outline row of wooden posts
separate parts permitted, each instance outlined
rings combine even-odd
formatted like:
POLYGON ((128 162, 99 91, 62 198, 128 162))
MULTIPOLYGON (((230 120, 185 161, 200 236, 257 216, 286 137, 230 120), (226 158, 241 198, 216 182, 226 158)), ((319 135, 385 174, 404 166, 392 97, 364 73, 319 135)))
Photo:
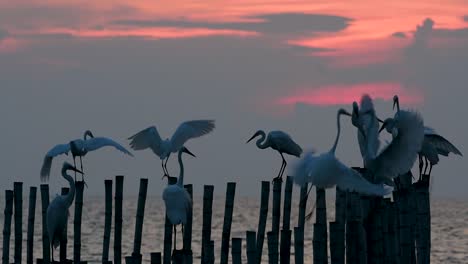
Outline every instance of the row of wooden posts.
MULTIPOLYGON (((411 173, 399 177, 397 188, 393 195, 393 199, 362 196, 356 193, 345 192, 337 189, 335 204, 335 221, 328 223, 326 207, 325 190, 319 188, 316 193, 316 220, 313 226, 313 263, 401 263, 430 263, 430 230, 429 177, 425 175, 422 180, 411 184, 411 173)), ((299 216, 297 226, 292 229, 290 221, 293 184, 292 177, 288 177, 285 184, 282 216, 284 221, 280 230, 281 210, 282 180, 273 180, 273 206, 271 214, 272 230, 266 231, 271 182, 262 181, 258 227, 256 231, 246 231, 246 254, 248 264, 261 264, 266 233, 269 263, 289 264, 291 260, 291 244, 294 248, 294 263, 304 264, 304 254, 310 250, 304 248, 304 236, 307 186, 302 187, 300 191, 299 216)), ((22 264, 22 232, 23 182, 14 182, 14 190, 5 190, 5 203, 3 237, 3 264, 9 263, 9 256, 12 215, 14 210, 14 263, 22 264)), ((242 264, 242 237, 231 237, 231 228, 233 217, 236 183, 230 181, 227 185, 220 257, 220 264, 228 264, 231 247, 231 263, 242 264)), ((183 249, 172 251, 172 227, 166 216, 165 224, 163 252, 151 252, 151 263, 193 263, 193 255, 191 246, 193 213, 190 213, 183 233, 183 249)), ((212 207, 214 186, 205 184, 203 196, 203 211, 201 263, 215 263, 214 242, 211 238, 212 207)), ((87 263, 81 260, 81 222, 84 184, 77 181, 75 201, 73 261, 67 259, 67 239, 60 242, 60 263, 87 263)), ((124 257, 126 263, 142 263, 141 245, 148 180, 140 178, 140 185, 136 217, 134 244, 132 255, 124 257)), ((114 264, 122 264, 122 228, 123 176, 115 176, 114 223, 114 264)), ((105 223, 103 239, 102 263, 113 263, 109 258, 113 202, 112 195, 113 180, 105 180, 105 223)), ((40 187, 42 206, 42 258, 37 259, 37 263, 51 263, 49 240, 46 224, 46 213, 49 202, 49 186, 43 183, 40 187)), ((37 187, 30 187, 27 235, 27 264, 33 264, 33 245, 35 208, 37 187)), ((192 198, 193 194, 192 184, 184 185, 192 198)), ((69 188, 62 188, 62 194, 66 194, 69 188)))

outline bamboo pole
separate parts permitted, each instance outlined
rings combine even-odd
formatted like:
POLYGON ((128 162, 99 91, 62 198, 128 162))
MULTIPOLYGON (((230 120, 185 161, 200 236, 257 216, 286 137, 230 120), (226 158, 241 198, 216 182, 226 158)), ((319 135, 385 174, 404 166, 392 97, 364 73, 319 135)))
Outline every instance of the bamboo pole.
POLYGON ((34 229, 35 215, 36 201, 37 191, 37 187, 30 187, 29 198, 28 220, 27 235, 27 264, 32 264, 34 261, 33 254, 34 246, 33 248, 34 238, 34 229))
POLYGON ((292 233, 290 229, 287 230, 283 229, 281 231, 281 235, 280 254, 280 263, 283 264, 289 264, 290 262, 291 248, 291 235, 292 233))
POLYGON ((242 262, 242 238, 238 238, 234 237, 233 239, 232 237, 232 248, 231 252, 232 256, 232 263, 235 264, 241 264, 242 262))
POLYGON ((268 181, 262 181, 261 186, 261 199, 260 210, 257 234, 256 242, 257 252, 257 264, 260 264, 261 262, 263 247, 265 235, 266 225, 268 213, 269 198, 270 190, 270 182, 268 181))
POLYGON ((228 182, 227 185, 226 196, 224 216, 224 219, 222 235, 221 253, 220 264, 227 264, 229 255, 229 247, 231 228, 233 215, 234 203, 236 184, 235 182, 228 182))
POLYGON ((305 186, 301 187, 300 194, 299 204, 298 223, 298 227, 304 229, 305 221, 306 210, 308 197, 307 198, 308 185, 306 182, 305 186))
POLYGON ((268 232, 267 231, 268 248, 269 264, 278 264, 278 235, 276 232, 272 231, 268 232))
POLYGON ((185 188, 189 194, 190 198, 192 202, 192 207, 187 216, 187 222, 185 226, 184 225, 183 243, 184 257, 185 264, 192 264, 193 262, 193 257, 191 245, 192 239, 192 233, 193 211, 193 188, 192 184, 188 184, 183 186, 185 187, 185 188))
POLYGON ((114 235, 114 264, 121 264, 122 260, 122 226, 123 218, 122 214, 123 194, 123 188, 124 176, 118 175, 120 176, 116 176, 115 203, 114 227, 115 228, 114 235))
POLYGON ((161 264, 161 253, 159 252, 153 252, 151 253, 150 254, 150 263, 153 264, 161 264))
POLYGON ((22 209, 23 201, 22 197, 23 193, 23 182, 14 182, 14 210, 15 230, 14 259, 16 264, 21 264, 22 258, 22 209))
POLYGON ((47 210, 49 203, 49 185, 47 184, 42 184, 40 185, 41 195, 41 201, 42 207, 41 205, 42 221, 42 236, 43 252, 43 256, 42 261, 45 263, 50 263, 50 241, 48 236, 47 227, 47 210))
POLYGON ((335 225, 334 223, 336 241, 335 242, 334 252, 337 263, 344 263, 345 259, 345 234, 346 212, 346 191, 341 190, 339 187, 336 187, 335 210, 335 225))
POLYGON ((184 260, 184 255, 183 250, 178 250, 174 249, 172 255, 172 264, 182 264, 184 260))
POLYGON ((336 222, 331 222, 329 223, 330 235, 330 249, 331 263, 338 264, 344 264, 345 262, 345 249, 343 241, 345 240, 345 233, 340 229, 344 226, 342 223, 338 222, 334 221, 336 222))
POLYGON ((328 263, 327 242, 327 228, 326 205, 326 194, 324 189, 318 188, 316 190, 316 221, 314 225, 313 232, 314 230, 313 239, 313 253, 314 263, 328 263))
POLYGON ((256 248, 256 232, 254 231, 246 231, 247 252, 247 263, 250 264, 255 264, 256 262, 256 255, 257 257, 256 248))
POLYGON ((104 227, 103 246, 102 261, 103 263, 109 261, 109 256, 110 238, 111 234, 112 216, 112 189, 113 181, 111 180, 106 180, 104 181, 105 189, 105 220, 104 227))
POLYGON ((280 223, 280 219, 281 211, 280 213, 281 205, 281 199, 282 179, 280 178, 275 178, 273 181, 273 199, 272 220, 272 231, 275 232, 279 237, 280 223))
POLYGON ((294 245, 295 251, 294 249, 295 260, 295 264, 303 264, 304 262, 304 229, 300 227, 295 227, 294 230, 294 245))
MULTIPOLYGON (((67 235, 65 235, 66 236, 62 238, 60 242, 60 246, 59 259, 61 263, 65 263, 67 260, 67 235)), ((69 188, 67 187, 63 187, 61 190, 61 195, 67 195, 69 191, 69 188)), ((67 234, 67 229, 68 223, 66 223, 65 226, 64 230, 65 234, 67 234)))
POLYGON ((163 264, 170 264, 171 260, 172 240, 173 225, 171 223, 166 213, 165 218, 164 238, 163 251, 163 264))
POLYGON ((206 248, 208 245, 211 239, 212 208, 213 196, 214 186, 212 185, 205 185, 204 187, 203 204, 203 213, 202 236, 202 243, 201 262, 202 264, 207 262, 206 255, 206 248))
POLYGON ((208 244, 207 251, 208 252, 207 257, 207 263, 212 264, 216 263, 215 262, 214 249, 214 241, 212 240, 210 240, 208 244))
POLYGON ((4 216, 3 237, 3 248, 2 263, 5 264, 9 264, 9 256, 10 242, 11 228, 11 224, 13 212, 13 200, 14 194, 12 190, 5 190, 5 205, 4 216))
POLYGON ((291 207, 292 193, 293 185, 293 179, 291 176, 287 176, 286 180, 285 189, 284 201, 283 208, 283 223, 281 232, 280 245, 280 263, 290 263, 290 255, 291 249, 290 251, 291 237, 290 223, 291 207))
POLYGON ((389 202, 388 204, 388 208, 387 212, 388 216, 388 241, 389 247, 388 247, 389 263, 394 264, 399 263, 399 257, 397 249, 398 248, 397 233, 397 223, 396 218, 397 218, 395 206, 394 202, 389 202))
POLYGON ((382 226, 382 251, 383 263, 385 264, 389 264, 390 262, 391 257, 389 254, 390 243, 389 224, 389 207, 390 199, 386 198, 382 200, 381 222, 382 226))
POLYGON ((84 182, 76 182, 75 185, 76 189, 75 200, 75 205, 74 228, 74 250, 73 254, 74 258, 74 263, 80 263, 81 261, 81 232, 82 214, 83 198, 84 186, 84 182))
POLYGON ((141 263, 142 256, 141 253, 141 246, 143 226, 144 217, 146 200, 147 192, 148 180, 149 179, 145 178, 140 179, 140 183, 138 199, 135 228, 134 245, 132 257, 141 263))

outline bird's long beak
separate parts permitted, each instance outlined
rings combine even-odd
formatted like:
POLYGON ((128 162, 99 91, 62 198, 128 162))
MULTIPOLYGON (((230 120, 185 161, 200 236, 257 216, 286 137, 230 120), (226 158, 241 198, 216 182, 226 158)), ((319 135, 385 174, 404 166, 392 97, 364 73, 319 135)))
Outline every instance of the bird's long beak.
POLYGON ((197 157, 195 155, 186 148, 184 148, 183 152, 184 152, 194 157, 197 157))
POLYGON ((258 136, 258 132, 254 134, 246 143, 246 144, 253 140, 254 138, 258 136))
POLYGON ((84 173, 78 169, 73 167, 74 168, 70 168, 70 170, 74 171, 83 175, 84 175, 84 173))
POLYGON ((377 122, 383 123, 385 122, 376 116, 376 119, 379 121, 377 122))
POLYGON ((385 123, 384 121, 380 129, 379 130, 379 135, 380 133, 387 125, 386 121, 385 123))

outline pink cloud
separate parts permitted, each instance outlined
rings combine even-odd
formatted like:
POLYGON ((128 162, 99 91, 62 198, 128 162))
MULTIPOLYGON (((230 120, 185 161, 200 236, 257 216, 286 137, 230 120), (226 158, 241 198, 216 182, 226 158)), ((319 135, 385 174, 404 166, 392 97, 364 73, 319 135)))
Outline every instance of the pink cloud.
POLYGON ((405 102, 405 104, 417 104, 423 102, 424 98, 420 91, 406 90, 399 83, 385 82, 380 83, 370 83, 350 85, 337 85, 325 86, 314 89, 305 89, 297 91, 291 95, 285 96, 277 100, 276 103, 282 105, 292 105, 299 103, 322 106, 337 105, 346 105, 350 104, 354 101, 358 101, 362 95, 366 93, 370 95, 375 99, 391 100, 395 94, 399 95, 401 101, 405 102))
POLYGON ((8 37, 0 41, 0 54, 3 53, 12 53, 17 52, 17 51, 25 46, 25 43, 17 39, 10 37, 8 37))

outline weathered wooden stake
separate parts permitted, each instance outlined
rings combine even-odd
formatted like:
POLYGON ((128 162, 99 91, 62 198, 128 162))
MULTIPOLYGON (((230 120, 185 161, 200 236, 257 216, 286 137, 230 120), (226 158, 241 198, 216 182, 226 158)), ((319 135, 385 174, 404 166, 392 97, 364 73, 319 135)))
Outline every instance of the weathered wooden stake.
POLYGON ((291 205, 292 195, 293 183, 293 179, 291 176, 287 176, 286 180, 285 189, 284 201, 283 206, 283 223, 281 232, 280 245, 280 263, 290 263, 290 254, 291 234, 290 225, 291 205))
MULTIPOLYGON (((60 241, 60 247, 59 258, 61 263, 66 263, 67 259, 67 236, 65 236, 65 238, 60 241)), ((69 188, 67 187, 63 187, 61 190, 61 195, 67 195, 69 191, 69 188)), ((66 223, 65 226, 65 234, 67 234, 67 229, 68 223, 66 223)))
POLYGON ((280 263, 283 264, 289 264, 290 262, 291 248, 291 237, 292 233, 290 229, 286 230, 282 229, 281 231, 281 235, 280 254, 280 263))
POLYGON ((300 227, 295 227, 294 230, 294 244, 295 252, 294 250, 295 260, 295 264, 303 264, 304 262, 304 229, 300 227))
POLYGON ((271 232, 267 232, 268 248, 269 264, 278 264, 278 233, 277 233, 273 231, 269 231, 271 232))
POLYGON ((165 218, 164 238, 163 251, 163 264, 170 264, 171 262, 172 241, 172 237, 173 227, 166 213, 165 218))
POLYGON ((316 222, 313 229, 314 233, 313 234, 313 253, 314 263, 328 263, 327 242, 327 227, 326 204, 326 194, 324 189, 318 188, 316 190, 316 222))
POLYGON ((192 233, 193 211, 193 188, 192 184, 191 184, 184 185, 185 188, 189 194, 192 201, 192 207, 190 211, 187 216, 187 223, 184 227, 183 242, 184 257, 185 264, 192 264, 193 262, 193 255, 191 246, 192 238, 192 233))
POLYGON ((147 178, 141 178, 140 181, 139 193, 138 200, 136 217, 135 230, 134 242, 134 246, 132 254, 132 257, 141 263, 142 256, 141 253, 141 246, 143 226, 145 208, 147 192, 148 180, 147 178))
MULTIPOLYGON (((336 236, 335 247, 330 249, 335 251, 335 259, 340 263, 344 263, 345 259, 345 234, 346 212, 346 191, 341 190, 340 188, 336 187, 335 210, 335 227, 336 236)), ((331 238, 331 233, 330 236, 331 238)))
POLYGON ((84 186, 84 182, 76 182, 75 185, 76 189, 75 198, 75 205, 74 228, 74 250, 73 254, 74 258, 74 263, 80 263, 81 261, 81 230, 82 216, 83 198, 84 186))
POLYGON ((123 196, 123 188, 124 176, 118 175, 120 176, 116 176, 115 200, 115 206, 114 225, 115 229, 114 234, 114 264, 122 264, 122 250, 121 252, 122 246, 122 226, 123 218, 122 214, 123 196))
POLYGON ((23 202, 22 198, 23 192, 23 183, 21 182, 14 182, 14 209, 15 231, 15 236, 14 253, 14 257, 15 263, 20 264, 21 264, 22 258, 22 206, 23 202))
POLYGON ((275 178, 273 181, 273 200, 272 221, 272 231, 277 233, 278 237, 279 237, 280 225, 280 219, 281 211, 280 213, 281 207, 281 197, 282 183, 282 179, 280 178, 275 178))
POLYGON ((202 236, 202 243, 201 262, 202 264, 207 262, 206 255, 206 249, 211 239, 211 234, 212 212, 212 208, 213 196, 214 186, 212 185, 205 185, 204 187, 203 204, 203 213, 202 236))
POLYGON ((270 189, 270 182, 268 181, 262 181, 261 184, 261 200, 259 218, 257 234, 256 243, 257 251, 256 249, 257 255, 257 264, 260 264, 261 262, 263 247, 265 235, 266 225, 268 214, 269 199, 270 189))
POLYGON ((42 207, 41 205, 42 221, 42 236, 43 252, 43 256, 42 261, 45 263, 50 263, 50 241, 48 236, 47 227, 47 210, 49 203, 49 185, 47 184, 42 184, 40 185, 41 195, 41 201, 42 207))
POLYGON ((233 213, 235 193, 236 187, 236 182, 228 182, 227 185, 226 195, 225 208, 222 236, 221 253, 220 264, 227 264, 229 255, 229 246, 231 229, 233 213))
POLYGON ((214 240, 210 240, 207 248, 208 250, 207 259, 209 264, 213 264, 215 263, 214 246, 214 240))
POLYGON ((28 222, 27 233, 27 264, 31 264, 34 262, 33 253, 34 232, 35 212, 36 205, 37 187, 30 187, 29 198, 28 222))
POLYGON ((236 237, 232 238, 232 248, 231 252, 232 256, 232 263, 235 264, 241 264, 242 262, 242 238, 234 238, 236 237))
POLYGON ((247 263, 250 264, 255 264, 256 262, 256 255, 257 257, 256 248, 256 232, 254 231, 246 231, 247 252, 247 263))
POLYGON ((104 181, 105 187, 105 220, 104 227, 103 246, 102 261, 103 263, 109 261, 109 256, 110 238, 111 234, 112 216, 112 189, 113 181, 111 180, 106 180, 104 181))
POLYGON ((11 236, 11 224, 13 212, 13 200, 14 194, 12 190, 6 190, 5 193, 5 205, 4 216, 3 237, 3 247, 2 264, 9 264, 10 234, 11 236))
POLYGON ((150 261, 152 261, 149 263, 154 264, 161 264, 161 252, 152 252, 154 253, 150 253, 150 257, 151 257, 150 261))
POLYGON ((345 260, 344 256, 345 254, 345 250, 343 241, 345 240, 345 233, 341 230, 339 230, 345 226, 341 223, 334 221, 336 222, 331 222, 329 223, 330 233, 330 247, 331 263, 338 264, 344 264, 345 260))
POLYGON ((431 228, 430 224, 431 220, 430 211, 430 197, 429 193, 430 177, 429 175, 423 175, 421 180, 414 184, 415 193, 417 201, 417 216, 416 221, 418 225, 417 228, 418 235, 417 244, 417 256, 418 264, 423 263, 430 263, 431 232, 431 228))

